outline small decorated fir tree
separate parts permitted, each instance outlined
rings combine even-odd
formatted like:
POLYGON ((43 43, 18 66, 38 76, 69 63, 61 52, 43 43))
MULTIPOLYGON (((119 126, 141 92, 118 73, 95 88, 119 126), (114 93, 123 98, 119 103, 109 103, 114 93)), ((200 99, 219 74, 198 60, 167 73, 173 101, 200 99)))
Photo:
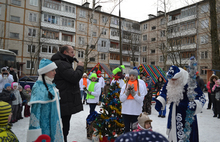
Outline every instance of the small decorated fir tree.
POLYGON ((100 110, 100 115, 96 119, 93 126, 97 131, 96 130, 96 135, 98 135, 100 136, 100 140, 101 142, 103 138, 107 137, 108 141, 114 141, 117 137, 118 136, 124 132, 124 126, 122 117, 121 112, 121 103, 119 99, 120 93, 121 88, 120 88, 118 83, 113 83, 110 87, 108 92, 109 93, 105 95, 107 96, 103 96, 103 103, 100 110))

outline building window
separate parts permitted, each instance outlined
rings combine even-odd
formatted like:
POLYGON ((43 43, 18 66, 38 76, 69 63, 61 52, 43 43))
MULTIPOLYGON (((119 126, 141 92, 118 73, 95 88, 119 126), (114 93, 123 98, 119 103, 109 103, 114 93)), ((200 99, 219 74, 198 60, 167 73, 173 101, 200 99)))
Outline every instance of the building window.
POLYGON ((105 60, 106 58, 106 54, 101 54, 101 60, 105 60))
POLYGON ((164 61, 164 57, 162 56, 159 57, 159 62, 163 62, 164 61))
POLYGON ((152 28, 150 29, 155 30, 156 28, 156 26, 152 26, 152 28))
POLYGON ((73 19, 65 18, 62 17, 62 26, 73 27, 74 29, 74 23, 75 21, 73 19))
POLYGON ((165 18, 163 18, 160 20, 160 24, 163 25, 165 24, 165 18))
POLYGON ((165 37, 165 30, 162 30, 161 33, 161 37, 165 37))
POLYGON ((91 62, 95 62, 95 57, 93 57, 91 58, 90 59, 91 62))
POLYGON ((206 75, 207 73, 208 72, 204 69, 208 69, 208 67, 206 66, 200 66, 200 75, 206 75))
POLYGON ((107 42, 105 41, 101 41, 101 47, 106 47, 107 42))
POLYGON ((135 62, 138 62, 139 60, 139 58, 138 57, 134 57, 133 59, 132 57, 132 61, 134 59, 135 62))
POLYGON ((119 37, 119 31, 115 29, 111 29, 111 36, 115 36, 119 37))
POLYGON ((10 38, 19 38, 19 33, 14 33, 10 32, 10 38))
POLYGON ((11 16, 10 22, 11 21, 16 22, 20 22, 20 17, 15 16, 11 16))
POLYGON ((155 61, 153 61, 152 60, 151 65, 155 65, 155 61))
POLYGON ((41 52, 44 53, 56 53, 58 51, 58 47, 56 46, 42 45, 41 52))
POLYGON ((79 17, 84 18, 86 18, 86 11, 85 11, 81 9, 79 13, 79 17))
POLYGON ((146 57, 143 57, 143 63, 146 63, 146 57))
POLYGON ((155 50, 151 50, 151 53, 155 53, 155 50))
POLYGON ((19 0, 12 0, 11 3, 15 5, 21 6, 21 1, 19 0))
POLYGON ((143 27, 144 30, 148 29, 147 28, 147 24, 144 24, 143 27))
POLYGON ((44 18, 42 18, 42 21, 47 22, 53 24, 59 24, 59 17, 57 16, 45 13, 43 14, 44 18))
POLYGON ((93 24, 97 24, 97 19, 93 19, 93 24))
POLYGON ((201 55, 200 59, 207 59, 208 57, 208 51, 203 51, 201 52, 200 53, 200 57, 201 55))
POLYGON ((42 38, 46 38, 59 40, 59 32, 52 31, 42 30, 42 38))
POLYGON ((108 18, 107 17, 103 15, 102 18, 102 23, 107 23, 108 18))
POLYGON ((93 32, 92 35, 93 36, 95 37, 96 36, 96 32, 93 32))
POLYGON ((44 0, 42 5, 45 7, 50 8, 55 10, 59 10, 60 11, 61 4, 58 2, 52 1, 44 0))
POLYGON ((81 31, 85 31, 85 25, 80 23, 79 26, 79 30, 81 31))
POLYGON ((26 65, 26 69, 29 69, 34 68, 34 62, 32 60, 32 62, 29 60, 27 60, 26 65))
POLYGON ((70 35, 62 35, 62 41, 65 41, 72 42, 72 36, 70 35))
POLYGON ((37 22, 37 14, 33 13, 29 13, 29 21, 33 22, 37 22))
POLYGON ((208 40, 208 35, 204 35, 200 37, 200 42, 201 44, 205 44, 208 43, 209 38, 208 40))
POLYGON ((202 20, 201 23, 201 28, 208 28, 209 26, 209 20, 207 18, 206 20, 202 20))
POLYGON ((202 5, 201 8, 201 13, 205 13, 209 11, 209 4, 204 4, 206 5, 202 5))
POLYGON ((84 44, 84 37, 79 37, 79 44, 82 45, 84 44))
POLYGON ((30 0, 30 5, 37 6, 38 6, 38 0, 30 0))
POLYGON ((28 45, 28 53, 35 53, 35 45, 28 45))
POLYGON ((162 50, 166 49, 165 48, 165 43, 161 43, 160 48, 162 50))
POLYGON ((107 33, 107 29, 103 29, 101 34, 106 35, 107 33))
POLYGON ((151 38, 151 41, 156 41, 156 38, 151 38))
POLYGON ((143 35, 143 41, 146 41, 147 39, 147 35, 143 35))
POLYGON ((36 35, 36 29, 29 28, 28 31, 28 36, 30 36, 35 37, 36 35))
POLYGON ((147 46, 143 46, 143 52, 146 52, 147 48, 147 46))
POLYGON ((78 58, 83 58, 84 52, 85 51, 78 51, 78 58))

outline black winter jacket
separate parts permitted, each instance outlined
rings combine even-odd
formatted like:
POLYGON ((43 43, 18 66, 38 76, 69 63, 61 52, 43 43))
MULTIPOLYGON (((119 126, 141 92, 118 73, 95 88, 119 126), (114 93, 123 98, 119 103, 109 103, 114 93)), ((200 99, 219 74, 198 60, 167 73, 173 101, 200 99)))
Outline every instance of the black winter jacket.
POLYGON ((9 91, 5 89, 3 89, 3 90, 0 94, 0 101, 3 101, 9 103, 11 105, 12 105, 12 101, 16 100, 16 98, 14 94, 9 91))
POLYGON ((81 99, 79 84, 79 82, 83 74, 83 70, 84 70, 82 66, 77 66, 76 70, 75 71, 72 67, 72 62, 69 62, 68 58, 63 54, 59 52, 58 52, 52 56, 51 60, 55 62, 58 68, 56 70, 56 76, 55 74, 54 82, 59 90, 61 100, 60 98, 61 117, 62 116, 74 114, 83 110, 83 107, 81 99))

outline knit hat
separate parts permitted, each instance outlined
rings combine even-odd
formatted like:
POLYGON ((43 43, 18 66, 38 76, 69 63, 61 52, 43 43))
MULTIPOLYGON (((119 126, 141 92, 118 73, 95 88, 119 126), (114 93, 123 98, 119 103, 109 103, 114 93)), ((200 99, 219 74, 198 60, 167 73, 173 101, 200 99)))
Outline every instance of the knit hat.
POLYGON ((38 71, 39 75, 41 75, 53 70, 57 68, 56 64, 50 60, 45 58, 41 60, 40 63, 38 71))
POLYGON ((11 84, 10 83, 6 83, 4 86, 5 90, 9 85, 11 88, 11 84))
POLYGON ((30 88, 30 85, 25 85, 24 87, 25 91, 27 88, 30 88))
POLYGON ((85 74, 84 72, 83 76, 87 76, 86 72, 85 74))
POLYGON ((20 85, 18 87, 19 90, 24 88, 20 85))
POLYGON ((18 83, 16 82, 12 82, 11 84, 11 88, 14 88, 12 87, 17 86, 18 88, 18 83))
POLYGON ((139 125, 143 128, 145 128, 145 123, 148 122, 152 122, 152 121, 149 117, 146 112, 142 112, 144 113, 141 113, 137 119, 138 119, 138 121, 139 125))
POLYGON ((11 105, 6 102, 2 101, 0 101, 0 125, 7 125, 8 123, 8 118, 11 112, 11 105))
POLYGON ((137 70, 133 69, 131 71, 130 69, 129 76, 132 75, 136 76, 138 80, 138 74, 137 70))
POLYGON ((101 72, 99 69, 96 73, 97 75, 102 73, 101 72))
POLYGON ((93 76, 94 77, 97 79, 97 74, 96 73, 92 73, 90 77, 90 80, 93 76))

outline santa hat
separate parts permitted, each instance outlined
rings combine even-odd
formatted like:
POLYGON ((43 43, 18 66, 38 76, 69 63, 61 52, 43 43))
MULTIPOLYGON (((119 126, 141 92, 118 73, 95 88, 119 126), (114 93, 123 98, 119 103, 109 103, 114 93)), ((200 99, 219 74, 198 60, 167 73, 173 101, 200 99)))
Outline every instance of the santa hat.
POLYGON ((167 78, 170 79, 175 79, 179 78, 182 74, 182 72, 181 72, 179 67, 175 66, 171 66, 168 71, 167 74, 167 78))
POLYGON ((0 101, 0 125, 3 126, 8 124, 8 118, 11 112, 11 105, 6 102, 2 101, 0 101))
POLYGON ((38 71, 39 75, 41 75, 51 71, 57 68, 56 64, 50 60, 45 58, 41 60, 40 63, 38 71))

